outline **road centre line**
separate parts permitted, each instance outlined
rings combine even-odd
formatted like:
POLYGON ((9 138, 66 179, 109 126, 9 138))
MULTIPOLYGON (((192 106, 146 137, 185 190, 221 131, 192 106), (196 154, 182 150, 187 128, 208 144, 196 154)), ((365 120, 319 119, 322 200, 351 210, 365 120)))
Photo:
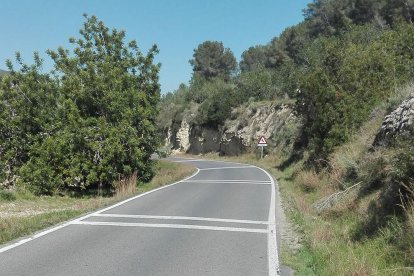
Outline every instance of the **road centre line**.
POLYGON ((160 224, 138 223, 126 223, 116 222, 118 223, 110 222, 101 222, 79 221, 75 221, 70 224, 75 225, 81 225, 104 226, 108 226, 131 227, 137 227, 158 228, 162 228, 185 229, 205 230, 222 231, 234 232, 257 233, 261 233, 268 234, 268 229, 264 229, 242 228, 224 227, 210 226, 190 225, 174 224, 160 224))
POLYGON ((243 220, 231 219, 210 218, 198 217, 175 216, 163 216, 143 215, 139 215, 117 214, 96 214, 92 216, 95 217, 103 217, 122 218, 126 218, 149 219, 153 219, 176 220, 188 220, 199 221, 222 222, 235 223, 246 224, 250 224, 266 225, 270 224, 266 221, 243 220))
POLYGON ((250 166, 245 166, 229 167, 220 167, 206 168, 198 169, 201 171, 215 170, 226 169, 235 169, 250 168, 254 168, 256 167, 252 166, 248 165, 250 166))

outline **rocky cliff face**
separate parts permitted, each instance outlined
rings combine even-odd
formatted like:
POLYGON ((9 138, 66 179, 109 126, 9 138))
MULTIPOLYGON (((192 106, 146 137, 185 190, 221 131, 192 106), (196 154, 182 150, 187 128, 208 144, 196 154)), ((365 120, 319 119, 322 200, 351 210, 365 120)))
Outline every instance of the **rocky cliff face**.
POLYGON ((257 140, 260 136, 264 136, 268 139, 268 143, 272 144, 275 136, 282 132, 284 127, 291 122, 298 121, 292 112, 292 108, 288 104, 265 103, 254 103, 254 104, 237 108, 232 111, 231 118, 225 122, 225 124, 217 129, 213 128, 200 126, 189 122, 191 118, 185 115, 178 130, 168 130, 169 134, 165 142, 171 146, 173 151, 184 152, 196 154, 211 152, 218 152, 222 155, 236 155, 255 148, 257 144, 257 140))
POLYGON ((387 145, 390 139, 407 131, 409 127, 413 124, 414 120, 414 94, 411 94, 407 99, 403 101, 401 105, 396 109, 386 116, 382 124, 379 132, 375 138, 373 145, 376 146, 387 145))

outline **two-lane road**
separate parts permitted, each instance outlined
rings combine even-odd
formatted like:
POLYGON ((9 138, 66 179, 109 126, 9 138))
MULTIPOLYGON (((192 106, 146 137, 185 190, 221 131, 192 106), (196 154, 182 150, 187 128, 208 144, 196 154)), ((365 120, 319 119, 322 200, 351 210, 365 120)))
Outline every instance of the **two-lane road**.
POLYGON ((198 168, 197 173, 184 180, 135 197, 12 244, 0 249, 0 275, 275 275, 279 266, 276 244, 275 213, 275 185, 270 175, 262 169, 248 165, 225 162, 178 158, 168 158, 174 162, 189 162, 198 168))

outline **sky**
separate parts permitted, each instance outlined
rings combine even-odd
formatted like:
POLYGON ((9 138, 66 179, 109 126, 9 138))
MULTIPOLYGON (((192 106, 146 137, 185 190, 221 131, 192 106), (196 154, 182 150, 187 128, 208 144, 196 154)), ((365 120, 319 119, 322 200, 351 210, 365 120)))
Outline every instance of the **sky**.
POLYGON ((177 89, 180 83, 188 83, 191 77, 192 68, 188 61, 192 58, 193 50, 201 43, 207 40, 219 41, 232 50, 237 60, 240 61, 241 54, 251 46, 268 43, 272 38, 279 35, 285 28, 296 24, 303 20, 302 11, 312 0, 116 0, 0 0, 0 69, 6 69, 5 63, 6 59, 13 59, 16 51, 20 52, 26 63, 32 63, 33 52, 38 51, 44 59, 44 71, 51 71, 53 64, 45 53, 46 49, 56 49, 60 46, 69 49, 68 37, 79 37, 78 32, 84 21, 82 14, 95 15, 110 28, 126 30, 127 40, 135 39, 142 52, 146 52, 154 43, 161 49, 156 61, 161 63, 160 79, 162 94, 177 89))

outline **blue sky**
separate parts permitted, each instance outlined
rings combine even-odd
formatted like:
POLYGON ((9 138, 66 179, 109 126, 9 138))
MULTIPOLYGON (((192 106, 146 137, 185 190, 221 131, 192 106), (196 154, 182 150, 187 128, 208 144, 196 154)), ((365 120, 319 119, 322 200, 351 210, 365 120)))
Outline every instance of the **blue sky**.
POLYGON ((20 51, 26 62, 31 63, 33 50, 40 52, 45 61, 44 70, 50 71, 52 64, 44 52, 48 49, 55 49, 59 46, 69 48, 68 37, 73 36, 77 37, 84 19, 81 14, 95 15, 110 28, 125 29, 128 40, 136 39, 141 50, 145 52, 155 42, 161 51, 156 60, 162 63, 160 75, 161 88, 163 93, 176 89, 180 83, 188 83, 192 69, 188 61, 192 58, 193 50, 202 42, 208 40, 222 41, 225 47, 230 48, 239 62, 242 52, 252 46, 269 42, 271 38, 278 36, 285 28, 303 20, 302 11, 311 0, 163 0, 65 0, 0 0, 0 69, 5 69, 4 63, 7 58, 13 58, 16 51, 20 51))

